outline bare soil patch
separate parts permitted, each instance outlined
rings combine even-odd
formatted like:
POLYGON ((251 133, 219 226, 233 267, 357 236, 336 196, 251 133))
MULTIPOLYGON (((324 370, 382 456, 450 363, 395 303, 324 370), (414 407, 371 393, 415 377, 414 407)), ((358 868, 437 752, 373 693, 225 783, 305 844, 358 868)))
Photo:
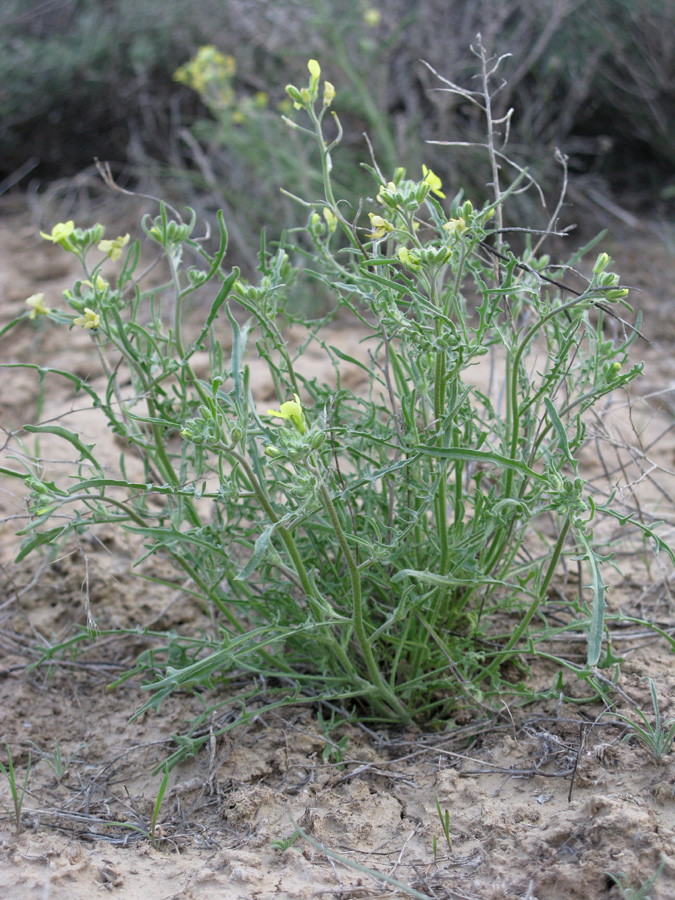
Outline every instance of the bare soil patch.
MULTIPOLYGON (((12 534, 25 509, 14 482, 0 481, 0 747, 9 742, 20 780, 33 753, 20 836, 7 813, 0 813, 0 894, 8 900, 84 900, 105 892, 130 900, 168 900, 172 897, 311 900, 407 896, 398 888, 328 856, 323 849, 407 885, 430 898, 581 900, 621 896, 606 872, 624 872, 635 886, 650 876, 665 856, 664 872, 650 894, 654 900, 675 895, 675 767, 672 754, 659 766, 638 743, 620 741, 625 731, 600 716, 604 709, 556 699, 489 715, 482 711, 442 733, 376 732, 333 716, 330 708, 288 707, 208 740, 198 755, 172 769, 158 821, 157 848, 146 837, 162 775, 151 773, 176 746, 174 738, 202 708, 199 695, 173 694, 160 708, 131 723, 128 716, 147 699, 137 679, 106 690, 146 646, 141 629, 210 629, 209 615, 182 592, 129 574, 137 547, 122 533, 85 536, 49 566, 35 555, 15 564, 19 540, 12 534), (37 649, 73 635, 91 614, 102 634, 96 642, 33 669, 37 649), (48 763, 57 747, 70 764, 59 779, 48 763), (279 847, 295 833, 294 821, 313 839, 279 847), (449 813, 449 843, 443 832, 436 805, 449 813), (107 630, 121 628, 128 634, 106 635, 107 630)), ((675 260, 663 242, 643 234, 614 248, 624 282, 638 285, 649 343, 636 345, 633 353, 647 363, 629 406, 623 399, 612 414, 617 440, 631 420, 643 439, 620 481, 624 491, 633 479, 643 482, 642 503, 672 526, 663 536, 672 539, 675 459, 675 298, 675 260)), ((78 272, 61 250, 37 239, 24 213, 7 213, 0 223, 0 327, 21 311, 26 297, 39 291, 55 301, 78 272)), ((634 540, 616 555, 622 572, 611 574, 610 606, 657 622, 666 633, 675 634, 673 575, 664 558, 636 551, 634 540)), ((674 715, 675 662, 667 641, 632 627, 619 645, 624 660, 614 695, 621 712, 635 716, 633 703, 651 715, 647 676, 654 678, 664 716, 674 715)), ((88 334, 26 325, 2 342, 2 362, 33 361, 97 376, 88 334)), ((20 370, 0 370, 0 423, 8 431, 34 420, 39 401, 38 378, 20 370)), ((239 715, 237 680, 218 688, 219 710, 202 723, 199 733, 208 736, 239 715)), ((76 407, 66 384, 50 383, 41 419, 76 407)), ((115 442, 90 418, 87 432, 115 461, 115 442)), ((358 355, 358 332, 337 329, 333 342, 358 355)), ((550 686, 555 673, 543 665, 529 674, 534 683, 550 686)), ((587 463, 602 478, 606 461, 589 452, 587 463)), ((269 399, 269 385, 255 377, 251 377, 261 400, 269 399)), ((0 802, 10 808, 8 785, 0 779, 0 802)), ((140 570, 146 576, 159 575, 157 559, 140 570)), ((260 705, 264 706, 266 685, 260 683, 260 705)), ((317 356, 310 365, 328 365, 317 356)))

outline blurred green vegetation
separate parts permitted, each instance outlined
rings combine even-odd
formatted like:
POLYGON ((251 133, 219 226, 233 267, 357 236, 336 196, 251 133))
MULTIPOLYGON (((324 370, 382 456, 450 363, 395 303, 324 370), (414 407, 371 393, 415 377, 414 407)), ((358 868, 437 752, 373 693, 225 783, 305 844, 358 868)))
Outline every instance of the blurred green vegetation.
POLYGON ((32 160, 32 177, 45 181, 78 173, 96 158, 109 160, 127 183, 146 183, 150 172, 161 194, 197 206, 204 214, 221 205, 227 209, 234 247, 245 265, 253 261, 255 236, 263 223, 274 233, 297 220, 298 211, 278 192, 281 185, 309 197, 317 184, 314 158, 279 117, 287 82, 304 82, 308 58, 315 57, 337 89, 336 107, 347 135, 334 162, 336 180, 348 200, 362 191, 369 178, 357 165, 370 160, 366 132, 382 172, 389 178, 398 164, 418 175, 423 162, 439 173, 450 197, 460 189, 480 203, 489 179, 480 111, 445 86, 422 61, 466 90, 474 87, 475 59, 469 48, 479 31, 485 48, 496 55, 511 54, 499 69, 506 83, 496 98, 495 119, 513 112, 506 153, 554 193, 561 174, 554 148, 569 155, 570 176, 577 184, 608 197, 617 192, 631 205, 668 204, 674 192, 675 6, 671 0, 397 0, 197 0, 189 5, 179 0, 3 0, 0 10, 0 180, 32 160), (206 43, 235 59, 230 106, 218 109, 173 75, 206 43), (469 145, 458 149, 424 143, 451 139, 469 145))

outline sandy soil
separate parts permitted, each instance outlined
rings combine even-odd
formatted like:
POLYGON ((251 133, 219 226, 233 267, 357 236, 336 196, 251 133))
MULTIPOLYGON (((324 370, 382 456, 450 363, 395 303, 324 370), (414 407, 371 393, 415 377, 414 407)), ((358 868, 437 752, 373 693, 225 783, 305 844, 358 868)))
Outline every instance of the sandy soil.
MULTIPOLYGON (((620 741, 626 732, 601 714, 604 709, 554 701, 477 717, 445 733, 375 733, 357 725, 331 722, 331 710, 288 707, 208 740, 198 755, 172 769, 158 821, 155 847, 147 837, 162 774, 151 773, 176 746, 173 738, 201 708, 198 696, 177 694, 130 725, 129 716, 146 698, 133 679, 111 692, 106 687, 130 665, 143 646, 139 635, 105 635, 106 629, 151 626, 156 629, 209 627, 208 618, 180 592, 141 581, 128 573, 136 550, 125 535, 111 532, 96 542, 85 536, 49 566, 35 554, 17 565, 14 530, 25 509, 14 482, 0 482, 0 746, 7 740, 22 780, 31 750, 32 764, 19 836, 7 811, 0 813, 0 895, 7 900, 82 900, 108 893, 126 900, 184 898, 320 900, 377 897, 578 900, 621 896, 607 873, 624 873, 635 888, 655 871, 663 854, 665 868, 651 893, 653 900, 675 896, 675 767, 672 754, 659 766, 639 743, 620 741), (66 637, 87 620, 86 602, 103 636, 48 665, 30 669, 38 648, 66 637), (50 765, 57 747, 69 763, 58 778, 50 765), (271 843, 292 837, 296 822, 306 834, 284 849, 271 843), (436 805, 448 812, 449 842, 444 835, 436 805), (384 877, 409 886, 406 893, 384 877)), ((660 240, 646 232, 612 248, 625 280, 641 288, 646 330, 653 342, 634 351, 647 362, 646 375, 633 394, 632 414, 646 449, 623 479, 643 481, 642 500, 672 526, 663 536, 672 540, 675 388, 675 260, 660 240)), ((9 210, 0 222, 0 327, 22 309, 24 298, 40 290, 55 300, 76 273, 67 255, 37 239, 25 213, 9 210)), ((635 715, 634 704, 651 714, 646 676, 654 678, 664 716, 674 715, 675 661, 666 641, 634 628, 622 635, 623 665, 613 696, 622 713, 635 715)), ((672 573, 664 559, 638 553, 627 539, 609 603, 659 623, 666 632, 675 633, 672 573)), ((2 362, 35 360, 96 375, 87 334, 26 325, 2 342, 2 362)), ((7 431, 34 420, 39 398, 35 376, 0 369, 0 422, 7 431)), ((239 712, 237 682, 219 690, 220 709, 204 723, 201 734, 211 735, 239 712)), ((61 384, 46 398, 42 419, 73 409, 73 399, 61 384)), ((113 461, 119 452, 91 417, 87 433, 113 461)), ((334 339, 356 354, 357 334, 346 326, 334 339)), ((618 435, 629 417, 624 400, 613 414, 618 435)), ((551 684, 552 671, 532 670, 532 681, 551 684)), ((11 803, 6 781, 0 778, 0 799, 7 809, 11 803)), ((256 388, 263 399, 268 387, 261 381, 256 388)))

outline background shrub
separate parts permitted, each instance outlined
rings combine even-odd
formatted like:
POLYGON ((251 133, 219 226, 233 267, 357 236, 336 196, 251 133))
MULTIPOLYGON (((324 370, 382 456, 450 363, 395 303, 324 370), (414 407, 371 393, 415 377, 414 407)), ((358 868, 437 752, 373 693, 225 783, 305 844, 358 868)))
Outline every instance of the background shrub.
MULTIPOLYGON (((501 68, 506 84, 495 100, 496 119, 514 109, 510 157, 530 166, 547 190, 560 175, 553 148, 569 153, 573 200, 591 197, 599 209, 612 191, 622 192, 621 204, 665 202, 672 196, 675 149, 669 133, 675 105, 675 7, 666 0, 541 0, 498 0, 376 0, 291 0, 282 4, 265 0, 205 0, 187 5, 177 0, 121 0, 113 5, 99 0, 6 0, 0 13, 0 161, 2 179, 25 167, 42 180, 74 174, 91 165, 94 156, 112 161, 133 179, 152 171, 162 176, 161 194, 195 204, 195 189, 204 190, 200 213, 224 205, 236 210, 229 222, 233 251, 242 255, 261 224, 273 225, 290 211, 276 192, 284 180, 284 157, 272 168, 267 162, 278 153, 278 105, 284 100, 284 83, 302 78, 307 57, 320 57, 339 94, 345 135, 336 182, 368 155, 362 133, 367 131, 384 174, 400 165, 418 173, 423 161, 439 173, 450 192, 462 187, 479 203, 486 195, 487 170, 476 165, 476 147, 451 154, 425 140, 483 141, 478 111, 459 97, 436 89, 442 86, 421 60, 464 87, 471 87, 475 61, 468 47, 480 30, 484 46, 494 54, 512 53, 501 68), (247 123, 217 120, 195 92, 175 81, 173 75, 205 42, 236 58, 236 100, 252 113, 256 96, 267 95, 267 115, 247 123), (249 200, 241 209, 241 187, 249 200)), ((287 160, 298 149, 286 134, 287 160)), ((350 184, 355 198, 366 183, 350 184)))

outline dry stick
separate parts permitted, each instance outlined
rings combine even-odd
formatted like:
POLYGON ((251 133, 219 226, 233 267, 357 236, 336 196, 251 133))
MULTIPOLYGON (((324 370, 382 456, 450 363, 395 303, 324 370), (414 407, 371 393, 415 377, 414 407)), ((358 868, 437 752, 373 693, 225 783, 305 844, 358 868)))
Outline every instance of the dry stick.
MULTIPOLYGON (((560 192, 558 201, 546 227, 546 231, 552 231, 558 216, 562 208, 567 191, 568 181, 568 155, 562 154, 557 147, 555 153, 555 159, 563 166, 563 181, 560 192)), ((539 239, 532 250, 531 257, 535 257, 543 242, 546 238, 545 232, 539 239)))
POLYGON ((570 781, 570 786, 568 796, 568 803, 571 802, 575 778, 577 772, 579 760, 585 744, 586 733, 586 725, 580 722, 579 731, 579 743, 570 781))
MULTIPOLYGON (((492 187, 495 200, 498 228, 498 232, 503 226, 503 213, 501 201, 501 192, 499 180, 499 174, 500 168, 495 151, 494 130, 495 121, 493 121, 489 81, 490 77, 496 70, 504 57, 500 57, 489 72, 487 66, 488 60, 479 32, 477 36, 478 44, 478 52, 474 51, 479 57, 481 64, 482 91, 487 128, 487 145, 492 175, 492 187)), ((497 237, 497 249, 501 250, 501 236, 497 237)))
MULTIPOLYGON (((530 266, 525 263, 516 262, 516 268, 524 270, 574 296, 579 297, 584 293, 570 287, 561 282, 533 270, 530 266)), ((619 321, 624 327, 627 327, 649 344, 653 343, 642 332, 629 322, 620 316, 600 301, 594 301, 594 306, 613 318, 619 321)), ((503 261, 510 262, 509 257, 492 247, 484 240, 479 240, 480 244, 491 254, 498 257, 503 261)))

